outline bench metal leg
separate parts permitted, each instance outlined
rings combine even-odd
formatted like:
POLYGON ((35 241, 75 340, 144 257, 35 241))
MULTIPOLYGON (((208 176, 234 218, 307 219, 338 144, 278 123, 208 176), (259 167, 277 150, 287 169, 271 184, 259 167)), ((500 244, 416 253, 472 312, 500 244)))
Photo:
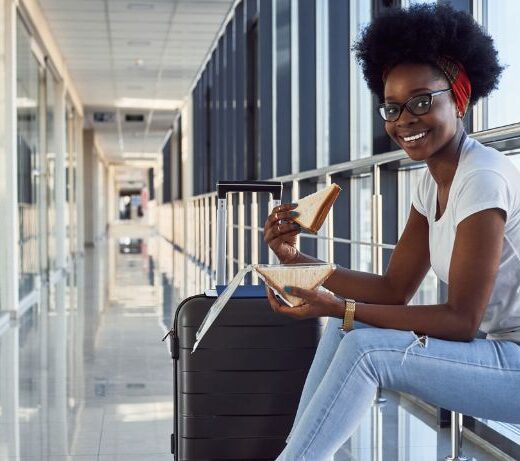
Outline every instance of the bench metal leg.
POLYGON ((380 387, 377 388, 376 396, 375 400, 377 404, 382 404, 386 402, 387 402, 387 400, 386 398, 382 396, 382 391, 380 387))
POLYGON ((463 420, 463 415, 459 413, 452 411, 451 414, 451 456, 445 457, 445 461, 469 461, 469 458, 462 454, 462 442, 463 420))

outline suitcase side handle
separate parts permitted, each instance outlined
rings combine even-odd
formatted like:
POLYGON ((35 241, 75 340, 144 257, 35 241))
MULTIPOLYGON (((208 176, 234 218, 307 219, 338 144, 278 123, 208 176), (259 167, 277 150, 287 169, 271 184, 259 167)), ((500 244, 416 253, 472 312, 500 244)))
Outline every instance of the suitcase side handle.
POLYGON ((224 199, 229 192, 250 192, 271 193, 274 200, 281 200, 283 184, 278 181, 217 181, 217 194, 219 199, 224 199))

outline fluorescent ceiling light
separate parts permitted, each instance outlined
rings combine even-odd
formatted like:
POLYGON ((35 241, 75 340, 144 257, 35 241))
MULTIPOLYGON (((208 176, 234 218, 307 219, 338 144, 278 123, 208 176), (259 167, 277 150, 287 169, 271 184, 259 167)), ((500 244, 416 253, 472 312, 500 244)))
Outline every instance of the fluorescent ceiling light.
POLYGON ((115 107, 120 108, 152 109, 159 110, 174 110, 180 107, 182 102, 181 100, 163 99, 130 98, 123 97, 115 101, 115 107))

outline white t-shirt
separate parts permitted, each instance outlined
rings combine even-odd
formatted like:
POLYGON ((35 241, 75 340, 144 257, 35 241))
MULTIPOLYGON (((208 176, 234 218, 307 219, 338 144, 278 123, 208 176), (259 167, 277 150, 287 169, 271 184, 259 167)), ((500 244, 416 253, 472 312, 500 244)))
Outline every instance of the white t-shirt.
POLYGON ((450 189, 446 208, 439 220, 435 221, 437 202, 437 185, 428 169, 420 181, 412 201, 414 208, 428 219, 429 227, 429 242, 431 265, 435 273, 443 282, 447 283, 451 258, 457 225, 468 216, 485 209, 498 208, 504 210, 507 214, 503 249, 498 272, 489 303, 479 329, 486 333, 488 339, 499 339, 512 340, 520 343, 520 172, 509 158, 492 148, 486 147, 475 140, 467 137, 462 147, 458 165, 450 189))

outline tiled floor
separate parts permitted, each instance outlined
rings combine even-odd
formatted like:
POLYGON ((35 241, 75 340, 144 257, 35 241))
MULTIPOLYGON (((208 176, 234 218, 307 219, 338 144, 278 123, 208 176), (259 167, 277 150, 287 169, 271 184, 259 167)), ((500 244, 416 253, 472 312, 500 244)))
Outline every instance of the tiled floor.
MULTIPOLYGON (((170 265, 174 254, 165 255, 165 246, 145 238, 144 254, 121 254, 115 240, 89 250, 66 285, 52 289, 49 302, 33 307, 15 324, 1 330, 0 341, 0 460, 137 461, 170 461, 170 436, 173 416, 172 395, 172 365, 166 343, 160 342, 164 330, 163 317, 170 318, 162 284, 164 265, 170 265), (151 259, 147 252, 154 248, 161 248, 160 258, 151 259), (65 299, 65 305, 60 305, 59 299, 65 299)), ((433 415, 403 397, 386 392, 387 403, 372 408, 356 433, 335 456, 334 461, 424 461, 441 459, 449 453, 449 431, 438 430, 433 415)), ((465 441, 465 453, 481 461, 507 458, 494 457, 465 441)))

